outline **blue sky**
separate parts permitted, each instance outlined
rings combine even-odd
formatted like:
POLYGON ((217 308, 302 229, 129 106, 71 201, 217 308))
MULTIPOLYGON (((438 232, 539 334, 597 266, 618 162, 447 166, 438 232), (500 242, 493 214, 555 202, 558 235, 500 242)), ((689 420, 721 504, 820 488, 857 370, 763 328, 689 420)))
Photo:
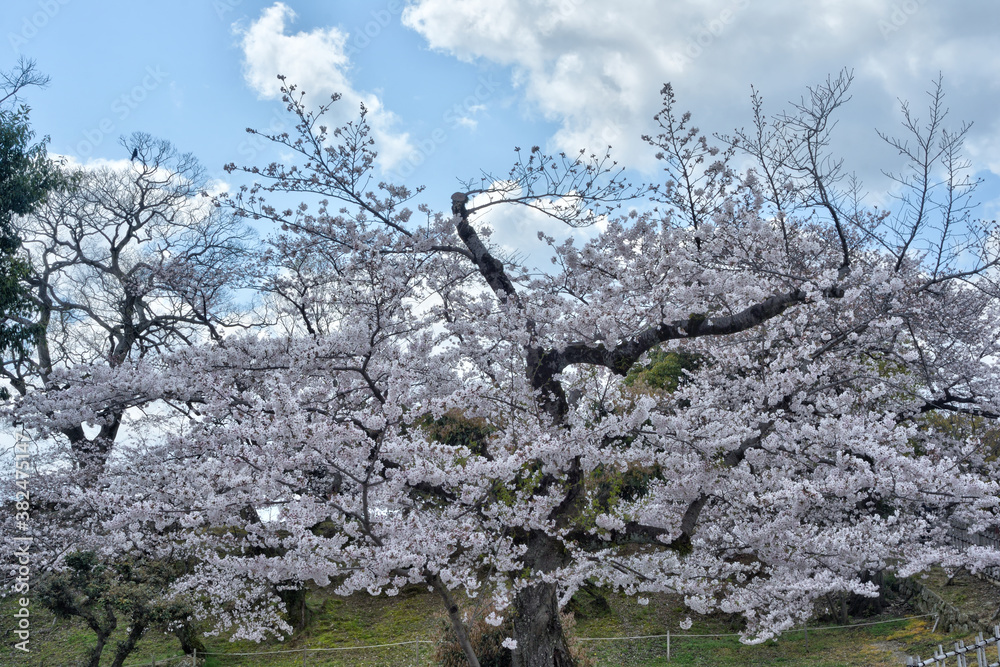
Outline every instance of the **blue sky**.
MULTIPOLYGON (((173 141, 181 150, 194 152, 211 174, 224 179, 223 164, 275 159, 277 153, 245 134, 245 127, 276 128, 287 122, 283 106, 271 95, 264 95, 244 78, 249 68, 241 40, 267 10, 283 16, 288 40, 275 48, 293 51, 304 41, 303 55, 318 71, 287 72, 291 80, 302 79, 302 89, 331 72, 320 65, 335 45, 315 35, 326 30, 343 33, 350 62, 342 68, 351 85, 364 96, 374 96, 397 120, 390 137, 408 136, 415 155, 397 170, 414 184, 433 180, 450 195, 456 178, 478 176, 480 168, 503 169, 512 158, 514 143, 541 142, 556 129, 525 107, 513 87, 509 69, 487 63, 472 66, 444 53, 431 52, 422 36, 400 24, 402 3, 327 2, 290 4, 288 12, 276 12, 274 3, 245 0, 193 0, 169 3, 104 2, 96 3, 77 0, 7 1, 0 23, 2 40, 7 52, 2 68, 9 70, 21 54, 36 60, 39 70, 52 78, 47 89, 26 91, 35 130, 51 137, 50 151, 81 160, 128 158, 117 137, 139 130, 173 141), (475 130, 461 120, 489 115, 489 131, 475 130), (453 165, 448 177, 434 175, 453 165)), ((340 104, 344 119, 357 116, 357 96, 346 95, 340 104)), ((255 81, 276 84, 275 71, 254 72, 255 81)), ((313 94, 314 84, 307 91, 313 99, 325 101, 332 89, 313 94)))
MULTIPOLYGON (((274 91, 275 75, 281 71, 318 101, 340 91, 339 120, 354 118, 360 100, 369 106, 386 173, 410 185, 427 184, 426 203, 438 211, 447 209, 458 178, 478 177, 481 169, 501 176, 511 166, 514 145, 568 151, 614 143, 622 161, 635 167, 640 177, 656 179, 657 168, 639 135, 651 131, 662 83, 673 82, 681 108, 692 110, 702 130, 725 132, 750 123, 749 90, 755 84, 773 113, 821 80, 845 67, 855 70, 854 98, 843 113, 835 137, 848 167, 863 176, 876 203, 887 186, 879 171, 899 169, 899 157, 878 141, 874 128, 893 131, 898 127, 898 98, 909 99, 918 112, 925 108, 925 92, 941 72, 953 120, 974 120, 967 151, 987 183, 981 215, 995 218, 1000 202, 1000 3, 984 0, 946 3, 939 0, 826 0, 809 3, 782 0, 412 0, 343 1, 177 0, 170 2, 55 0, 5 0, 0 23, 0 69, 9 70, 21 55, 35 59, 40 70, 51 77, 49 88, 27 92, 35 131, 51 136, 50 151, 82 161, 126 159, 117 137, 139 130, 170 140, 182 150, 194 152, 212 176, 226 181, 224 163, 264 163, 284 157, 272 148, 251 141, 243 128, 289 127, 274 91)), ((528 218, 501 220, 498 241, 513 244, 546 223, 528 218)))

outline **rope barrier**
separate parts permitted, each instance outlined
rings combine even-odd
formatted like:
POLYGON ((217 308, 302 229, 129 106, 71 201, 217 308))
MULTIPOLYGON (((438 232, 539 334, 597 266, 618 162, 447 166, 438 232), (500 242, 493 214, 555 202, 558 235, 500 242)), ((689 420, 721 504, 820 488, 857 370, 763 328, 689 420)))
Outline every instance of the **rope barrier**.
MULTIPOLYGON (((712 634, 680 634, 670 633, 667 634, 615 637, 575 637, 576 641, 605 641, 662 638, 706 638, 739 637, 740 633, 712 634)), ((936 616, 934 614, 919 615, 887 620, 836 626, 813 626, 807 628, 810 630, 826 630, 855 628, 903 621, 936 616)), ((797 628, 789 631, 790 632, 802 628, 797 628)))
POLYGON ((248 653, 229 652, 225 653, 211 652, 200 653, 200 655, 211 656, 244 656, 274 654, 281 654, 294 653, 299 654, 304 651, 315 652, 357 650, 379 648, 417 644, 432 644, 436 642, 429 640, 411 640, 407 641, 373 645, 364 645, 344 647, 305 648, 274 651, 264 651, 248 653))
MULTIPOLYGON (((287 654, 300 654, 304 652, 321 652, 359 650, 411 645, 416 644, 435 644, 434 640, 417 640, 371 645, 364 645, 345 647, 305 648, 268 651, 246 652, 199 652, 199 655, 226 657, 287 654)), ((668 634, 604 637, 576 637, 575 641, 607 641, 647 639, 710 638, 739 637, 740 633, 708 634, 668 634)), ((888 620, 835 626, 812 626, 808 630, 829 630, 857 628, 931 617, 935 614, 925 614, 888 620)), ((183 658, 187 656, 178 656, 156 661, 160 663, 183 658)))

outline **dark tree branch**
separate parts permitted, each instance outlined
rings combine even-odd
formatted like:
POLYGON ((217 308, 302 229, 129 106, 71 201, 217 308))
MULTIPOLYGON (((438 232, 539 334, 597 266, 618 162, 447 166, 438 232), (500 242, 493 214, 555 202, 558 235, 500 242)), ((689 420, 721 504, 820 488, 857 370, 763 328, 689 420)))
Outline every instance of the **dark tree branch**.
MULTIPOLYGON (((643 354, 662 342, 680 339, 690 339, 707 336, 725 336, 748 330, 776 317, 789 307, 806 302, 807 293, 798 289, 786 293, 775 295, 732 315, 712 317, 694 315, 685 320, 666 322, 646 329, 633 338, 610 350, 602 344, 592 346, 585 343, 571 343, 562 352, 548 351, 541 357, 540 362, 550 373, 555 374, 574 364, 586 364, 603 366, 624 377, 643 354)), ((824 296, 835 298, 843 297, 843 290, 837 287, 824 290, 824 296)))
POLYGON ((466 207, 468 200, 468 195, 460 192, 452 194, 452 213, 458 217, 456 228, 459 236, 468 248, 471 254, 471 258, 481 274, 500 299, 505 302, 511 297, 516 297, 516 289, 504 270, 503 264, 490 253, 468 220, 469 213, 466 207))

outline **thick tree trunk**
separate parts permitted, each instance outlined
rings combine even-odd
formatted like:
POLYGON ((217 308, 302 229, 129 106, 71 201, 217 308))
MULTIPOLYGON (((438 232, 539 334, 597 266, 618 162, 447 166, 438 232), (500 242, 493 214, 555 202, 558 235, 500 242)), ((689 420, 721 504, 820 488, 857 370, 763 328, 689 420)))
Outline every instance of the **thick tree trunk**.
POLYGON ((517 647, 512 654, 512 667, 575 667, 575 663, 569 652, 568 643, 564 635, 559 612, 556 585, 547 583, 541 583, 520 591, 515 600, 514 631, 514 638, 517 642, 517 647))
POLYGON ((311 620, 311 614, 306 604, 307 596, 307 591, 303 588, 298 589, 282 590, 277 593, 279 597, 285 605, 287 621, 292 627, 294 632, 301 632, 307 628, 311 620))
POLYGON ((111 422, 102 426, 98 434, 92 439, 87 438, 82 425, 78 425, 61 430, 70 442, 77 467, 88 472, 87 477, 88 484, 94 482, 103 471, 120 428, 123 413, 115 413, 111 422))
MULTIPOLYGON (((571 655, 561 622, 556 585, 552 583, 540 582, 519 591, 514 599, 514 638, 518 645, 512 652, 512 667, 575 667, 576 663, 571 655)), ((552 571, 563 564, 564 556, 558 542, 543 533, 534 533, 529 536, 523 563, 533 576, 552 571)))
POLYGON ((114 609, 110 603, 105 602, 105 615, 104 622, 94 613, 86 611, 86 607, 81 608, 77 606, 73 607, 73 615, 81 616, 96 635, 97 643, 92 649, 89 655, 88 667, 99 667, 102 654, 107 642, 117 627, 117 619, 114 613, 114 609))

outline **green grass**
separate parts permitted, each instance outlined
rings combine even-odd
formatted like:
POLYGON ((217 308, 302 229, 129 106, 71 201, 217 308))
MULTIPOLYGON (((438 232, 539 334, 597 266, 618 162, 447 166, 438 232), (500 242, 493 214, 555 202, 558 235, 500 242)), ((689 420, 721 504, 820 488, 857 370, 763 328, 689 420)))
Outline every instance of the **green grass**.
MULTIPOLYGON (((693 617, 694 627, 682 632, 678 623, 690 614, 671 596, 653 597, 647 607, 623 596, 606 595, 607 606, 584 594, 575 605, 575 637, 598 637, 661 634, 671 630, 670 663, 667 659, 665 639, 622 640, 578 643, 598 666, 632 667, 683 666, 742 667, 756 665, 783 665, 809 667, 898 667, 909 654, 931 655, 938 644, 948 646, 959 638, 930 633, 930 619, 909 620, 861 628, 826 630, 810 626, 807 638, 802 630, 791 631, 777 640, 754 646, 741 645, 736 637, 694 638, 684 634, 729 634, 738 631, 738 620, 722 617, 693 617)), ((416 640, 435 640, 440 636, 445 617, 439 599, 422 588, 410 588, 393 598, 373 598, 361 594, 342 599, 320 590, 308 598, 314 620, 306 632, 279 643, 230 642, 220 637, 205 637, 205 645, 212 654, 204 664, 208 667, 301 667, 304 647, 339 648, 416 640), (267 655, 260 651, 293 651, 267 655), (257 653, 253 656, 238 656, 233 653, 257 653)), ((13 650, 13 600, 0 602, 0 665, 70 667, 82 660, 94 637, 84 625, 57 620, 43 610, 32 609, 32 652, 28 657, 13 650)), ((311 667, 353 667, 361 665, 390 665, 403 667, 417 665, 417 644, 396 647, 307 653, 305 664, 311 667)), ((179 644, 173 636, 150 631, 126 664, 146 664, 180 655, 179 644)), ((432 665, 433 644, 419 644, 420 665, 432 665)), ((110 664, 112 649, 109 645, 103 664, 110 664)))
MULTIPOLYGON (((911 620, 883 626, 845 630, 824 630, 814 627, 807 634, 800 630, 788 633, 777 640, 751 646, 740 644, 737 637, 700 638, 671 633, 669 663, 667 659, 667 643, 665 639, 612 642, 589 651, 598 664, 651 667, 663 665, 729 667, 756 665, 777 665, 823 667, 864 667, 899 666, 905 658, 905 649, 928 633, 929 627, 925 622, 911 620)), ((687 634, 711 634, 696 625, 687 634)))
MULTIPOLYGON (((934 619, 897 620, 885 624, 845 629, 825 629, 812 624, 807 631, 797 629, 777 639, 757 645, 742 645, 734 634, 739 630, 739 620, 720 616, 698 617, 685 610, 676 598, 666 596, 652 599, 647 607, 621 596, 608 596, 610 613, 596 613, 592 606, 583 605, 577 610, 576 635, 580 637, 618 637, 670 633, 670 662, 667 661, 667 642, 665 638, 581 643, 597 664, 621 667, 687 666, 740 667, 756 665, 781 665, 811 667, 899 667, 910 654, 931 655, 935 646, 969 638, 929 632, 934 619), (694 623, 690 630, 680 630, 679 623, 690 615, 694 623), (701 634, 731 635, 722 637, 692 637, 701 634)), ((889 616, 866 620, 892 620, 889 616)), ((901 610, 906 617, 917 612, 901 610)))
MULTIPOLYGON (((81 662, 96 642, 94 633, 81 622, 71 622, 58 619, 42 607, 33 605, 29 607, 31 614, 30 654, 26 654, 13 648, 15 642, 20 641, 14 633, 15 620, 12 616, 16 608, 12 597, 0 601, 0 665, 22 665, 34 667, 70 667, 81 662)), ((148 665, 153 658, 162 659, 182 654, 179 642, 171 635, 150 631, 143 638, 138 649, 126 664, 144 660, 148 665)), ((115 642, 124 639, 126 631, 123 626, 116 633, 105 649, 102 664, 112 664, 115 642)))

